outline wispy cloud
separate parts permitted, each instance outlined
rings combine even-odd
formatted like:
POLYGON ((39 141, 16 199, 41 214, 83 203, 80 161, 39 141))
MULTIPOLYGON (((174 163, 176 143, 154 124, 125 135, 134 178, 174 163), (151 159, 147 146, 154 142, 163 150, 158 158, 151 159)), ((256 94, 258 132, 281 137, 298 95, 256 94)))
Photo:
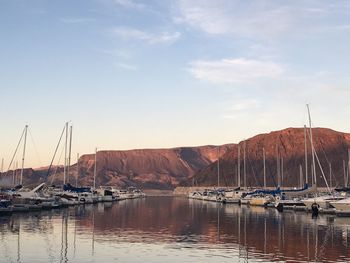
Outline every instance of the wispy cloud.
POLYGON ((114 0, 114 3, 119 6, 128 9, 143 10, 147 7, 144 4, 136 2, 137 1, 129 0, 114 0))
POLYGON ((119 27, 113 29, 113 34, 118 37, 126 41, 130 41, 134 40, 148 42, 146 43, 153 44, 167 44, 172 43, 176 41, 181 37, 181 33, 179 32, 175 32, 171 33, 167 32, 162 32, 155 34, 156 33, 151 33, 133 28, 119 27))
POLYGON ((126 70, 135 71, 137 70, 137 66, 131 64, 123 63, 115 63, 114 65, 118 68, 120 68, 126 70))
POLYGON ((116 57, 127 60, 132 58, 132 56, 133 56, 131 51, 120 49, 97 49, 96 51, 101 53, 115 57, 116 57))
POLYGON ((250 113, 260 107, 260 103, 261 102, 256 99, 250 98, 245 98, 247 99, 234 100, 233 105, 229 106, 225 113, 222 117, 226 119, 236 119, 245 114, 248 112, 250 113))
POLYGON ((255 60, 243 58, 237 58, 233 59, 209 60, 198 60, 190 63, 189 72, 197 79, 208 81, 212 83, 221 84, 227 84, 247 82, 263 78, 275 78, 282 74, 283 70, 282 66, 276 63, 269 61, 265 61, 255 60))
MULTIPOLYGON (((324 24, 341 28, 342 26, 341 20, 333 24, 329 24, 330 18, 333 18, 335 22, 339 16, 346 16, 350 11, 349 7, 344 7, 344 1, 335 2, 321 1, 299 1, 297 5, 292 2, 280 1, 281 2, 256 0, 250 1, 222 0, 210 1, 212 0, 194 0, 190 1, 184 0, 179 0, 175 6, 174 10, 174 22, 187 25, 195 29, 200 30, 209 34, 229 34, 237 37, 258 38, 270 39, 283 34, 291 32, 297 33, 316 29, 324 24)), ((347 29, 346 24, 343 28, 347 29)))
POLYGON ((60 21, 67 24, 82 24, 90 22, 96 20, 92 18, 74 18, 70 17, 72 18, 60 18, 60 21))
POLYGON ((288 7, 282 7, 277 5, 269 4, 265 1, 256 1, 255 3, 247 4, 249 3, 243 4, 238 1, 216 0, 218 1, 202 0, 196 0, 192 1, 180 0, 178 3, 178 9, 177 16, 175 16, 175 22, 187 24, 194 28, 201 30, 210 34, 233 34, 245 37, 252 37, 258 35, 269 35, 279 33, 284 31, 290 26, 292 18, 291 13, 288 7))

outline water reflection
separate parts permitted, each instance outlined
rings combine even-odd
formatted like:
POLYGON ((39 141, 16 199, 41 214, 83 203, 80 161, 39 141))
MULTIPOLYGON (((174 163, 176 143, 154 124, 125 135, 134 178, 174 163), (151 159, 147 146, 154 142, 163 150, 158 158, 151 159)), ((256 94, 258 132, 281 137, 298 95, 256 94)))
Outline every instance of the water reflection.
POLYGON ((312 220, 311 215, 300 212, 289 212, 279 213, 275 210, 256 207, 240 207, 236 205, 226 205, 169 197, 150 197, 145 199, 128 200, 112 204, 87 205, 65 209, 23 214, 15 214, 10 217, 0 217, 0 262, 148 262, 179 262, 221 262, 308 261, 329 262, 350 261, 349 242, 350 219, 324 215, 312 220))

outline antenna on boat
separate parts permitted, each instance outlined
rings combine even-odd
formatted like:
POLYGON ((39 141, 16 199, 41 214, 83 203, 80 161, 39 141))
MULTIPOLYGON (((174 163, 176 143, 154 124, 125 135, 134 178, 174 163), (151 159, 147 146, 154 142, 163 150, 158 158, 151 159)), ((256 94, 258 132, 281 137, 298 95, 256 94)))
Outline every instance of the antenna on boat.
POLYGON ((21 171, 20 178, 20 185, 24 184, 23 183, 23 178, 24 162, 25 158, 26 146, 27 135, 28 125, 25 125, 24 136, 24 144, 23 148, 22 161, 21 171))

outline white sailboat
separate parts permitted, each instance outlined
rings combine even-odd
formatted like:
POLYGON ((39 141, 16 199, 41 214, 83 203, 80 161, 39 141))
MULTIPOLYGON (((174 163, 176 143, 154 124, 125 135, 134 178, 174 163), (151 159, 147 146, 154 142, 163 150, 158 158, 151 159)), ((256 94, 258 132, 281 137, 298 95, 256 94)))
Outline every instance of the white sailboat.
POLYGON ((321 171, 329 193, 324 195, 318 196, 317 195, 313 197, 304 199, 301 201, 304 203, 308 210, 311 210, 312 206, 315 205, 324 210, 327 209, 332 209, 331 205, 330 207, 330 202, 337 201, 345 198, 342 196, 336 195, 332 193, 330 189, 326 178, 324 174, 319 160, 316 152, 313 145, 313 140, 312 129, 311 118, 310 114, 309 105, 307 105, 308 114, 309 120, 309 135, 311 147, 312 157, 312 174, 313 182, 317 187, 316 165, 315 160, 315 156, 316 158, 321 171))

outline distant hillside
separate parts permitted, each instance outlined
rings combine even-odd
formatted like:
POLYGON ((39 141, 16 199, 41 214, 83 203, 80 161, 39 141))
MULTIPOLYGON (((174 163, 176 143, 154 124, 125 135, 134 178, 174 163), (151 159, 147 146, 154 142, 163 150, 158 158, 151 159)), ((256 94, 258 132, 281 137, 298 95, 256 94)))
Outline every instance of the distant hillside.
MULTIPOLYGON (((246 162, 247 186, 259 186, 263 184, 263 147, 266 153, 267 186, 273 186, 277 185, 277 153, 279 150, 280 161, 279 166, 282 171, 282 158, 283 160, 283 186, 297 186, 299 183, 299 165, 302 165, 303 173, 305 177, 304 142, 304 128, 290 128, 280 131, 276 131, 266 134, 261 134, 246 140, 246 162)), ((329 163, 331 163, 332 171, 332 181, 333 185, 344 185, 343 159, 348 165, 348 149, 350 146, 350 134, 334 131, 330 129, 320 128, 314 128, 313 132, 314 146, 319 158, 325 174, 329 179, 329 163)), ((238 151, 238 145, 236 145, 226 152, 224 156, 220 159, 220 185, 224 186, 229 185, 237 185, 238 151)), ((202 186, 217 185, 217 162, 215 162, 197 172, 194 176, 189 178, 183 185, 192 185, 194 181, 196 185, 202 186)), ((308 142, 308 168, 309 182, 311 182, 311 146, 308 142)), ((316 170, 318 185, 323 186, 325 185, 320 169, 317 164, 316 170)), ((243 152, 244 142, 239 143, 241 151, 241 185, 243 185, 243 152)))
MULTIPOLYGON (((131 186, 153 189, 172 189, 180 185, 185 185, 213 186, 217 185, 217 146, 202 146, 200 147, 183 147, 168 149, 148 149, 121 151, 100 151, 97 155, 97 185, 112 185, 120 187, 131 186)), ((299 165, 301 165, 305 177, 304 150, 304 128, 289 128, 284 130, 271 132, 267 134, 261 134, 246 140, 246 160, 247 186, 259 186, 263 184, 263 147, 266 153, 267 186, 277 186, 277 150, 281 159, 279 165, 281 169, 283 160, 283 186, 297 186, 299 182, 299 165)), ((350 134, 323 128, 313 128, 314 145, 327 178, 329 177, 329 162, 332 166, 332 185, 344 185, 343 160, 348 161, 348 149, 350 145, 350 134)), ((237 184, 237 164, 238 144, 227 144, 220 147, 220 186, 232 186, 237 184)), ((63 167, 53 167, 47 179, 47 167, 36 169, 24 169, 24 185, 35 185, 41 182, 45 182, 57 184, 62 184, 63 176, 63 167)), ((93 185, 94 154, 82 155, 79 161, 79 170, 78 185, 93 185)), ((0 185, 12 183, 13 171, 9 171, 8 176, 0 175, 0 185)), ((74 185, 77 172, 77 164, 70 166, 70 182, 74 185)), ((311 148, 308 142, 308 170, 309 180, 311 183, 311 148)), ((243 185, 243 152, 244 142, 240 142, 241 156, 241 185, 243 185)), ((317 176, 319 185, 324 186, 320 170, 317 164, 317 176)), ((17 170, 17 178, 21 172, 17 170)))
MULTIPOLYGON (((219 154, 222 155, 234 145, 228 144, 219 147, 215 146, 185 147, 166 149, 148 149, 121 151, 99 151, 97 155, 97 174, 96 181, 97 185, 112 185, 120 187, 131 186, 138 186, 143 188, 172 189, 195 174, 199 170, 206 167, 217 159, 219 149, 219 154)), ((52 167, 49 178, 46 178, 47 172, 47 168, 42 168, 35 170, 27 168, 24 172, 24 185, 30 185, 45 181, 56 184, 62 184, 63 176, 63 167, 52 167)), ((93 185, 94 158, 94 154, 85 154, 79 160, 79 170, 78 185, 93 185)), ((74 185, 77 172, 77 165, 75 164, 70 167, 70 182, 74 185)), ((10 183, 12 176, 12 171, 10 171, 6 181, 10 183)))

